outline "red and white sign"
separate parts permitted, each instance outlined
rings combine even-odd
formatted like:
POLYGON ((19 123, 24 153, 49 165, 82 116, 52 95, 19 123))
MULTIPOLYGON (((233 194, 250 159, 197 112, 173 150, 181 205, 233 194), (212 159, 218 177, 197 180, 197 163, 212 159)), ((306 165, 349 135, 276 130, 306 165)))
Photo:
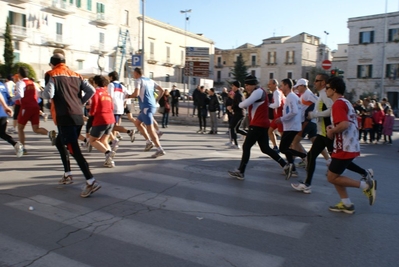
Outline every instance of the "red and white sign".
POLYGON ((325 60, 321 63, 323 64, 321 65, 323 69, 328 70, 332 67, 332 62, 329 60, 325 60))

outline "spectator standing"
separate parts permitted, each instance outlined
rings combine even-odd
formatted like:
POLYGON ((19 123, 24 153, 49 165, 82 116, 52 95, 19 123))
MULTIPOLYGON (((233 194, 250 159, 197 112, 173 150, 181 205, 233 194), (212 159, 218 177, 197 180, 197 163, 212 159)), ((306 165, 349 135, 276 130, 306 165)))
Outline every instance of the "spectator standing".
POLYGON ((179 102, 181 95, 180 91, 181 90, 177 89, 176 85, 173 85, 170 94, 171 98, 172 116, 174 116, 178 117, 179 111, 179 102))
POLYGON ((206 121, 208 109, 207 111, 207 105, 209 104, 209 100, 208 96, 204 91, 204 86, 201 86, 199 91, 197 95, 197 105, 198 109, 197 114, 198 112, 199 125, 200 129, 196 132, 198 133, 202 133, 202 134, 206 133, 206 121))
POLYGON ((221 110, 223 115, 227 114, 226 113, 226 102, 228 98, 228 92, 226 87, 224 87, 221 94, 220 95, 222 99, 222 105, 221 110))
POLYGON ((395 117, 393 114, 393 110, 390 108, 389 108, 385 116, 382 133, 383 133, 384 137, 384 144, 389 143, 387 144, 392 145, 392 139, 393 129, 395 117), (388 137, 388 142, 387 140, 388 137))
POLYGON ((209 91, 209 101, 208 110, 210 114, 211 129, 209 133, 210 134, 217 134, 217 112, 221 111, 220 110, 220 104, 217 96, 213 88, 212 87, 209 91))
POLYGON ((385 114, 381 105, 382 104, 377 102, 373 110, 372 116, 374 125, 373 123, 374 141, 376 145, 380 140, 382 135, 382 129, 383 123, 385 116, 385 114))
POLYGON ((202 90, 204 88, 202 85, 200 88, 199 84, 194 90, 192 94, 193 104, 193 113, 192 115, 194 118, 195 114, 195 113, 198 108, 198 97, 201 92, 200 90, 202 86, 202 90))
POLYGON ((171 95, 167 89, 164 90, 164 95, 160 98, 159 103, 160 107, 164 108, 163 109, 162 124, 162 128, 168 128, 168 120, 171 107, 171 103, 173 107, 173 100, 171 95))

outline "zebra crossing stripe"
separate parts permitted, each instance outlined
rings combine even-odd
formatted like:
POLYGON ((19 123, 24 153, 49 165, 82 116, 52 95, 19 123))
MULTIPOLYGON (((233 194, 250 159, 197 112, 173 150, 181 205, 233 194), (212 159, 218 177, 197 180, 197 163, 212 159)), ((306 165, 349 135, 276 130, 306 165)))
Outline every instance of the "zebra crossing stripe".
POLYGON ((10 237, 0 233, 0 266, 30 266, 34 267, 45 266, 70 267, 70 266, 77 267, 89 267, 89 265, 84 264, 68 258, 53 252, 48 251, 10 237))
MULTIPOLYGON (((262 267, 266 266, 273 267, 279 267, 283 265, 284 259, 278 256, 263 253, 245 248, 187 234, 177 231, 170 230, 155 226, 120 217, 104 212, 97 210, 91 210, 88 208, 41 195, 37 195, 29 198, 7 203, 6 205, 26 212, 31 212, 26 208, 30 206, 35 206, 34 214, 50 220, 58 222, 87 231, 88 236, 99 235, 125 242, 154 251, 206 266, 212 267, 217 266, 241 266, 262 267), (218 250, 224 253, 217 254, 218 250)), ((109 189, 107 185, 102 189, 109 189)), ((69 242, 65 238, 63 242, 69 242)))

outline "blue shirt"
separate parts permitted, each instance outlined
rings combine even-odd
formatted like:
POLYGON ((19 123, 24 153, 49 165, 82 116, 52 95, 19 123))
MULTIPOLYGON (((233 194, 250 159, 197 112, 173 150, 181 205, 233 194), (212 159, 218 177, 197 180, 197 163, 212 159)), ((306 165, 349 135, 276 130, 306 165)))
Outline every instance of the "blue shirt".
MULTIPOLYGON (((8 91, 4 84, 0 82, 0 93, 2 94, 6 104, 8 105, 12 105, 11 96, 10 96, 8 91)), ((5 111, 2 105, 0 105, 0 117, 8 117, 8 115, 5 111)))
POLYGON ((140 92, 138 96, 140 110, 142 110, 146 108, 156 108, 156 100, 154 94, 155 88, 159 86, 154 81, 150 79, 145 77, 141 77, 135 81, 135 88, 139 88, 140 92))

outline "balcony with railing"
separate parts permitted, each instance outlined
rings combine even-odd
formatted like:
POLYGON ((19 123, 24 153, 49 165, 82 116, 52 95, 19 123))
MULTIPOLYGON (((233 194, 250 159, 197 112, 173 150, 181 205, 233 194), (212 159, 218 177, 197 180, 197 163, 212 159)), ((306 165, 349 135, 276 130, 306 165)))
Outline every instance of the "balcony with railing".
POLYGON ((103 54, 108 52, 112 49, 105 47, 106 46, 102 43, 97 44, 99 45, 94 45, 90 46, 90 52, 96 54, 103 54))
POLYGON ((146 58, 148 59, 146 59, 148 64, 156 64, 158 62, 155 58, 155 55, 153 53, 149 53, 151 54, 146 58))
POLYGON ((45 45, 49 46, 62 48, 66 47, 70 45, 70 40, 69 40, 64 36, 60 34, 54 34, 52 35, 42 36, 42 44, 45 45))
POLYGON ((168 57, 164 60, 163 61, 163 65, 167 67, 172 67, 174 65, 171 61, 170 57, 168 57))
POLYGON ((55 14, 63 16, 71 14, 75 12, 75 6, 71 5, 68 0, 68 2, 61 0, 52 0, 51 4, 49 6, 47 2, 42 2, 43 10, 47 12, 55 13, 55 14))
POLYGON ((221 63, 217 63, 215 66, 215 68, 223 68, 223 64, 221 63))
POLYGON ((10 25, 11 35, 13 39, 22 40, 23 40, 28 37, 27 30, 27 28, 19 25, 10 25))
POLYGON ((106 26, 110 24, 111 24, 108 17, 103 13, 97 13, 91 17, 91 23, 96 25, 99 26, 106 26))

